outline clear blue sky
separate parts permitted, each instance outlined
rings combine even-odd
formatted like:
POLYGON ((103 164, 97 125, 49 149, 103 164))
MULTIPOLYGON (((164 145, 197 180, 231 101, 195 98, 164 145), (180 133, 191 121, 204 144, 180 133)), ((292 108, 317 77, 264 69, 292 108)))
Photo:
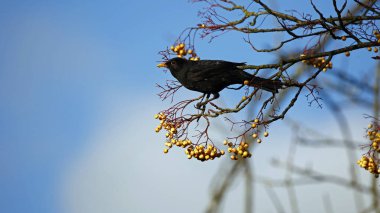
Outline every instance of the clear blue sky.
MULTIPOLYGON (((171 77, 154 67, 161 58, 157 53, 171 43, 185 27, 198 23, 197 10, 203 6, 181 1, 162 0, 158 1, 100 1, 96 0, 34 1, 2 0, 0 4, 0 201, 0 213, 93 212, 177 212, 187 204, 177 197, 191 195, 191 202, 200 203, 196 210, 202 210, 207 202, 209 182, 220 163, 201 164, 184 160, 182 154, 178 156, 174 153, 169 157, 162 154, 162 136, 153 135, 155 123, 152 115, 167 105, 158 99, 155 83, 171 77), (173 178, 177 176, 196 183, 196 187, 186 185, 181 181, 173 178)), ((261 63, 259 58, 251 59, 249 48, 240 41, 234 44, 230 42, 229 35, 224 39, 215 41, 215 45, 210 47, 205 41, 199 48, 204 57, 261 63)), ((183 212, 196 212, 189 209, 183 212)), ((238 197, 231 200, 238 202, 238 197)))

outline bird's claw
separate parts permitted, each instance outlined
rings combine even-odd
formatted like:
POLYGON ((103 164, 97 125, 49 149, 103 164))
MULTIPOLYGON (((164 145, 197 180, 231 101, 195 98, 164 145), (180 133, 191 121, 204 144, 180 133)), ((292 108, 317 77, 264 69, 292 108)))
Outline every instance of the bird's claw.
POLYGON ((201 109, 202 106, 204 106, 203 102, 198 102, 195 106, 195 108, 200 109, 201 109))

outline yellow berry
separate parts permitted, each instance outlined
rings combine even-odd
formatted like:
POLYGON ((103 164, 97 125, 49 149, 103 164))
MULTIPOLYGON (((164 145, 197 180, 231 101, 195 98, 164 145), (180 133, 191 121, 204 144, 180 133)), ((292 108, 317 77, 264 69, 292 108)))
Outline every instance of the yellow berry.
POLYGON ((168 153, 169 150, 165 148, 163 151, 165 154, 168 153))
POLYGON ((251 127, 254 128, 258 127, 257 126, 257 124, 256 123, 252 123, 251 127))
POLYGON ((346 53, 345 51, 345 56, 349 57, 350 56, 350 52, 348 50, 346 53))
POLYGON ((211 150, 207 149, 205 150, 205 154, 210 154, 211 152, 211 150))
POLYGON ((242 155, 244 158, 248 157, 248 152, 246 151, 244 151, 242 155))
POLYGON ((263 141, 261 139, 257 139, 257 143, 261 143, 263 141))
POLYGON ((264 132, 264 137, 266 137, 270 134, 268 132, 264 132))
POLYGON ((372 51, 372 48, 370 47, 367 48, 368 51, 372 51))
POLYGON ((375 54, 376 53, 378 52, 378 48, 375 47, 374 50, 375 54))
POLYGON ((260 122, 259 121, 259 119, 257 118, 253 121, 256 123, 260 122))
POLYGON ((194 51, 190 49, 186 52, 189 54, 192 54, 193 52, 194 51))
POLYGON ((346 36, 342 36, 341 39, 343 41, 347 40, 346 39, 346 36))
POLYGON ((244 80, 243 84, 245 85, 249 85, 249 80, 244 80))
POLYGON ((226 140, 224 140, 223 144, 226 145, 228 144, 228 141, 226 140))
POLYGON ((178 47, 179 47, 180 50, 184 48, 185 46, 185 44, 181 43, 180 43, 178 47))
POLYGON ((222 149, 220 152, 221 155, 224 155, 225 153, 224 149, 223 151, 222 149))
POLYGON ((248 98, 245 96, 244 96, 242 97, 242 101, 244 101, 248 98))
POLYGON ((255 133, 251 136, 254 138, 257 138, 258 135, 255 133))

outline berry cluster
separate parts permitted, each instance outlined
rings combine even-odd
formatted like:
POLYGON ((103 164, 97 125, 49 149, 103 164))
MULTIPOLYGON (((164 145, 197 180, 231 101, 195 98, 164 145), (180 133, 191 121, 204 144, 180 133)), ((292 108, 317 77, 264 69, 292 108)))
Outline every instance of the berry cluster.
POLYGON ((177 129, 181 126, 180 124, 176 124, 175 122, 168 121, 167 117, 168 116, 163 113, 159 113, 154 116, 155 118, 160 120, 160 124, 155 128, 155 132, 159 132, 163 129, 167 130, 167 132, 165 136, 170 139, 173 139, 174 135, 177 133, 177 129))
POLYGON ((369 171, 370 173, 375 175, 375 177, 378 177, 380 173, 380 168, 379 163, 380 165, 380 160, 376 157, 380 151, 380 127, 377 125, 369 124, 368 126, 367 135, 370 141, 370 144, 366 145, 369 147, 369 152, 368 150, 367 156, 362 156, 362 158, 356 162, 361 167, 369 171))
POLYGON ((361 167, 367 170, 372 174, 374 174, 376 178, 378 178, 380 173, 380 169, 377 163, 376 164, 376 159, 375 159, 372 157, 362 156, 362 158, 356 162, 361 167))
POLYGON ((207 145, 207 147, 203 145, 195 145, 188 139, 181 140, 177 134, 178 130, 176 130, 182 126, 178 123, 169 120, 167 115, 161 112, 161 113, 155 115, 154 118, 160 120, 160 124, 156 127, 155 132, 160 132, 163 128, 167 131, 166 135, 167 140, 165 143, 166 148, 163 151, 166 155, 172 147, 176 146, 180 148, 186 148, 185 153, 188 159, 194 158, 201 161, 213 160, 220 157, 225 154, 224 150, 220 150, 213 145, 207 145))
MULTIPOLYGON (((262 140, 259 136, 259 132, 256 128, 258 127, 259 123, 259 119, 256 118, 252 124, 251 123, 251 128, 254 129, 256 129, 255 133, 252 134, 252 136, 255 140, 256 138, 256 142, 261 144, 262 140)), ((263 135, 264 137, 268 137, 269 135, 269 134, 266 130, 263 135)))
POLYGON ((368 127, 368 129, 367 134, 371 142, 371 149, 376 152, 380 153, 380 130, 373 125, 371 123, 368 127))
POLYGON ((226 139, 223 144, 227 146, 228 146, 228 152, 231 153, 231 160, 237 160, 240 158, 250 158, 252 155, 248 149, 249 148, 249 144, 245 142, 241 141, 238 145, 231 143, 233 142, 228 142, 226 139))
POLYGON ((220 150, 213 145, 207 145, 207 147, 202 145, 194 145, 196 146, 192 146, 188 147, 185 151, 185 155, 186 154, 188 159, 194 158, 201 161, 213 160, 216 158, 218 158, 225 154, 224 150, 220 150))
POLYGON ((189 60, 198 61, 200 59, 194 51, 195 50, 189 49, 187 51, 184 43, 179 43, 179 44, 175 46, 171 46, 170 48, 173 52, 177 54, 178 55, 176 56, 181 58, 187 56, 185 55, 190 55, 190 56, 189 60))
MULTIPOLYGON (((323 68, 323 71, 327 71, 327 69, 331 69, 333 65, 331 61, 328 62, 330 63, 325 64, 326 60, 325 57, 317 57, 319 58, 314 58, 306 60, 302 60, 302 62, 308 65, 310 65, 316 68, 323 68), (323 66, 324 64, 324 68, 323 66)), ((301 58, 307 56, 304 54, 300 54, 301 58)))

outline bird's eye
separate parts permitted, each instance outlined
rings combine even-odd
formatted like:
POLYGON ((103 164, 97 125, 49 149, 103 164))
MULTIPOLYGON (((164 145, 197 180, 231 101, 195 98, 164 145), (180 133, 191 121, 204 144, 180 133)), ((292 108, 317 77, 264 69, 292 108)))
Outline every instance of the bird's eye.
POLYGON ((171 65, 175 65, 177 63, 175 61, 171 61, 171 65))

